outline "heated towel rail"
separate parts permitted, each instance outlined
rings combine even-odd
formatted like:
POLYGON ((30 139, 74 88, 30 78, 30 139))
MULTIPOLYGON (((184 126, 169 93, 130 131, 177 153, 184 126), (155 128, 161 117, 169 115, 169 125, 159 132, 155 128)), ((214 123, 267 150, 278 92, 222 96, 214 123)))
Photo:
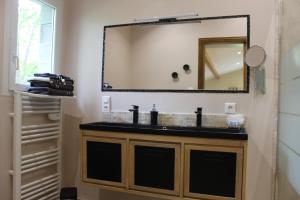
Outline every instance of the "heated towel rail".
POLYGON ((14 96, 14 113, 12 114, 14 119, 13 154, 13 169, 11 173, 13 176, 13 200, 55 200, 59 199, 59 193, 61 186, 61 112, 61 97, 56 97, 26 93, 22 92, 16 92, 14 96))

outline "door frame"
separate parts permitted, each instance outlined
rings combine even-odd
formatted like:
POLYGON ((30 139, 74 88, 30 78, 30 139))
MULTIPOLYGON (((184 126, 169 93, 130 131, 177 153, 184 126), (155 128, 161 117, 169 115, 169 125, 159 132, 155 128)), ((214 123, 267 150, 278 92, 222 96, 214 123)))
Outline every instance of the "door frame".
MULTIPOLYGON (((211 44, 232 44, 239 43, 243 44, 244 48, 243 54, 245 59, 245 55, 248 47, 247 36, 242 36, 238 37, 224 37, 204 38, 199 38, 198 43, 198 89, 205 89, 205 65, 206 67, 205 60, 205 56, 206 52, 205 51, 205 46, 211 44)), ((243 77, 243 90, 246 91, 248 87, 248 76, 250 76, 248 73, 248 68, 244 61, 243 67, 244 68, 243 77)))

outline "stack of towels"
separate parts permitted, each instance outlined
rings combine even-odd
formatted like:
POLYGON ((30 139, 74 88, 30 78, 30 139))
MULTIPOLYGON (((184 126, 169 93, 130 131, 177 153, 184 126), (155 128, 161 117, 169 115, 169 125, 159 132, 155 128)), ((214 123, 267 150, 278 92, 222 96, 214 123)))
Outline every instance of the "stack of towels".
POLYGON ((27 81, 30 82, 30 87, 28 90, 28 92, 36 94, 40 94, 58 96, 74 96, 74 81, 69 77, 62 75, 46 73, 42 73, 40 74, 34 74, 34 77, 31 78, 27 81))

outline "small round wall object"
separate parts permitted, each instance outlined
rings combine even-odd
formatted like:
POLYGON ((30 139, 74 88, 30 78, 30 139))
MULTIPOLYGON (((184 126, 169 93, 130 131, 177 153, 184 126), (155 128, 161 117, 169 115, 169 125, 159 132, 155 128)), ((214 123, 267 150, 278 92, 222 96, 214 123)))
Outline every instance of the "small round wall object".
POLYGON ((190 65, 187 64, 183 65, 184 72, 185 71, 187 71, 185 72, 190 71, 190 65))
POLYGON ((179 76, 177 72, 173 72, 171 75, 173 79, 178 79, 179 76))
POLYGON ((266 92, 266 85, 265 81, 266 81, 265 69, 263 65, 265 63, 266 59, 267 56, 265 51, 262 47, 255 45, 251 47, 250 47, 247 52, 245 56, 245 62, 248 66, 252 68, 254 73, 255 86, 256 90, 258 90, 263 94, 267 93, 266 92))
POLYGON ((262 47, 255 45, 251 47, 250 47, 247 52, 245 57, 245 61, 248 66, 253 68, 257 68, 263 65, 266 59, 266 54, 265 50, 262 47))

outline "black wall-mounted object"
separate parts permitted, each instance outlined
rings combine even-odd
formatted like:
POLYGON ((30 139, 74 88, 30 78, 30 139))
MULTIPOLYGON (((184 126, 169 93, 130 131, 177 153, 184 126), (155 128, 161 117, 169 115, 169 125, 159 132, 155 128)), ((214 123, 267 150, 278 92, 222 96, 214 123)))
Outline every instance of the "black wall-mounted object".
POLYGON ((186 72, 191 70, 190 67, 190 65, 187 64, 183 65, 184 72, 185 70, 186 72))
POLYGON ((171 75, 173 79, 178 79, 179 76, 177 72, 173 72, 171 75))
POLYGON ((179 77, 178 73, 177 72, 173 72, 171 75, 173 79, 178 79, 179 77))

